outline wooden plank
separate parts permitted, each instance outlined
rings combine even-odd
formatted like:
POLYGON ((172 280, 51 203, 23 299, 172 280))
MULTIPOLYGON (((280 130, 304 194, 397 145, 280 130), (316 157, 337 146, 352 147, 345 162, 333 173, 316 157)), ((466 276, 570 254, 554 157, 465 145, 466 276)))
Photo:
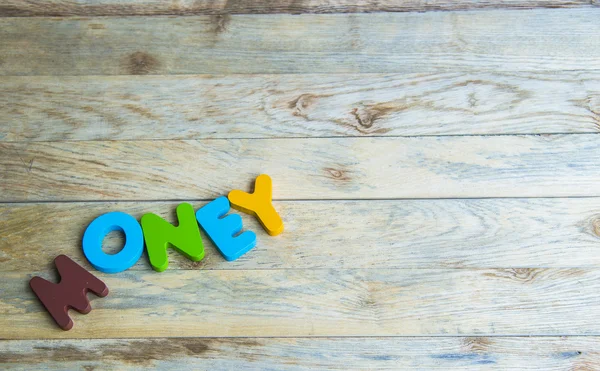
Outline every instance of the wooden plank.
POLYGON ((489 335, 598 335, 600 331, 597 314, 600 309, 600 269, 468 269, 430 270, 366 269, 360 270, 286 269, 282 270, 172 270, 161 273, 128 271, 112 275, 98 274, 112 290, 108 297, 92 301, 93 311, 87 315, 74 315, 75 328, 67 333, 58 328, 27 286, 28 279, 36 273, 6 272, 1 274, 2 285, 0 301, 0 339, 175 337, 203 336, 207 337, 330 336, 489 335))
MULTIPOLYGON (((253 217, 243 215, 245 229, 254 230, 258 236, 258 247, 234 262, 225 261, 204 234, 206 257, 199 263, 192 262, 173 250, 169 255, 169 269, 286 269, 309 268, 386 268, 541 267, 600 267, 600 198, 582 199, 490 199, 442 200, 277 202, 275 206, 282 216, 286 226, 285 232, 275 238, 268 236, 253 217)), ((98 215, 112 211, 124 211, 139 219, 144 213, 153 212, 174 223, 176 202, 111 203, 93 202, 84 203, 0 204, 0 251, 1 271, 15 271, 28 272, 52 267, 52 261, 58 254, 66 254, 90 270, 94 271, 82 254, 81 241, 84 229, 98 215)), ((117 252, 123 245, 123 239, 115 233, 105 239, 105 250, 117 252)), ((147 271, 151 269, 146 255, 131 270, 147 271)), ((206 202, 191 202, 198 209, 206 202)))
POLYGON ((176 76, 4 77, 0 86, 0 141, 110 140, 301 137, 451 135, 482 134, 596 133, 600 131, 600 74, 596 72, 522 73, 491 73, 400 74, 296 75, 247 75, 225 76, 197 75, 176 76))
POLYGON ((431 337, 424 338, 182 338, 83 340, 62 340, 6 341, 0 342, 0 361, 5 369, 50 370, 80 369, 93 370, 134 370, 153 367, 165 370, 196 370, 200 369, 221 370, 241 369, 246 370, 280 370, 287 371, 323 369, 332 370, 390 370, 398 368, 416 370, 480 370, 483 366, 487 370, 514 370, 530 364, 532 369, 555 370, 579 370, 592 369, 600 362, 598 337, 431 337))
POLYGON ((431 72, 436 71, 527 71, 598 70, 600 34, 592 32, 600 15, 600 9, 566 9, 558 12, 548 8, 524 11, 504 11, 352 14, 346 15, 227 15, 223 16, 94 18, 0 18, 0 75, 85 75, 267 73, 431 72))
POLYGON ((138 0, 125 2, 113 0, 80 0, 75 2, 62 0, 41 1, 37 0, 5 0, 0 7, 0 17, 45 16, 104 16, 127 15, 180 15, 225 14, 322 13, 375 12, 393 12, 503 8, 554 8, 587 7, 598 4, 593 0, 448 0, 404 0, 400 1, 386 0, 382 1, 364 0, 303 0, 299 1, 281 0, 274 1, 260 0, 219 0, 215 1, 201 0, 182 0, 174 2, 168 2, 157 0, 138 0))
POLYGON ((355 138, 263 139, 183 141, 117 141, 0 143, 0 200, 5 201, 126 200, 149 200, 212 199, 233 189, 250 189, 254 179, 259 173, 267 173, 274 179, 274 200, 331 199, 356 199, 493 197, 599 196, 600 166, 600 142, 596 134, 572 135, 464 137, 355 138))

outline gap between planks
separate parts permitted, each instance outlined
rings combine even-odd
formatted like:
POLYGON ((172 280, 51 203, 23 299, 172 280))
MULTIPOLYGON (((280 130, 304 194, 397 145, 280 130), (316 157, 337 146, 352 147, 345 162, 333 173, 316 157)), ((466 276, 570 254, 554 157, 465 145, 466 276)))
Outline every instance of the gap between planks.
MULTIPOLYGON (((593 199, 600 196, 542 196, 537 197, 450 197, 428 198, 358 198, 354 199, 350 198, 312 199, 306 199, 294 198, 290 199, 280 198, 276 199, 275 202, 321 202, 325 201, 330 202, 374 201, 432 201, 457 200, 509 200, 530 199, 534 200, 539 199, 593 199)), ((14 200, 1 201, 0 205, 12 205, 53 204, 84 203, 131 203, 129 202, 142 203, 173 202, 173 203, 190 202, 209 202, 215 198, 207 198, 205 199, 148 199, 144 200, 122 199, 92 200, 47 200, 25 201, 14 200)))
POLYGON ((76 2, 56 0, 50 1, 9 0, 0 5, 0 17, 63 16, 137 16, 160 15, 177 15, 182 16, 208 14, 212 15, 231 14, 268 14, 289 13, 293 14, 316 13, 407 12, 488 9, 513 9, 590 7, 599 5, 597 0, 489 0, 485 1, 455 0, 372 1, 366 0, 313 0, 293 1, 277 0, 273 1, 265 0, 260 1, 232 0, 205 1, 187 0, 172 2, 145 0, 130 1, 126 4, 113 0, 85 0, 76 2))

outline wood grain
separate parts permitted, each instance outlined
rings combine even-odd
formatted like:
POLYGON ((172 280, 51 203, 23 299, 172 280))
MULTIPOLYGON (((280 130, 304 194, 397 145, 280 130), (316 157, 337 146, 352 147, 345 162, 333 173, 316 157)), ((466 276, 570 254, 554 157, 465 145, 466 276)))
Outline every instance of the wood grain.
MULTIPOLYGON (((0 5, 0 203, 0 340, 0 356, 1 369, 236 369, 253 370, 350 369, 496 369, 593 370, 599 365, 600 253, 599 133, 600 125, 600 34, 596 31, 600 14, 597 0, 406 0, 197 1, 117 0, 38 1, 7 0, 0 5), (245 227, 259 233, 259 246, 236 262, 225 262, 206 238, 207 256, 201 263, 192 263, 171 250, 169 271, 153 273, 145 256, 131 270, 111 276, 94 271, 112 290, 105 300, 91 296, 93 311, 85 316, 73 313, 74 331, 60 332, 26 284, 33 274, 56 280, 51 258, 64 252, 91 269, 80 252, 82 231, 95 216, 108 211, 123 210, 137 217, 153 211, 173 221, 175 206, 183 199, 198 207, 236 187, 247 190, 255 175, 265 172, 274 177, 276 206, 286 223, 286 232, 277 238, 267 236, 252 217, 244 216, 245 227), (552 7, 580 9, 505 10, 552 7), (401 12, 447 10, 422 14, 401 12)), ((113 233, 105 240, 106 250, 117 251, 124 239, 113 233)))
POLYGON ((520 11, 497 10, 473 12, 394 13, 323 15, 234 15, 175 17, 81 18, 0 18, 0 75, 114 75, 167 74, 274 73, 431 72, 440 71, 531 71, 598 70, 600 55, 600 33, 594 32, 600 13, 600 9, 565 9, 558 12, 551 9, 520 11))
POLYGON ((295 371, 302 370, 395 370, 401 369, 422 370, 525 370, 593 370, 599 362, 599 337, 428 337, 422 338, 310 338, 160 338, 152 339, 64 340, 6 341, 0 342, 0 361, 7 370, 63 370, 67 369, 104 370, 138 370, 142 368, 158 368, 164 370, 230 370, 234 369, 295 371))
POLYGON ((598 335, 600 331, 597 314, 600 309, 600 269, 471 269, 431 270, 365 269, 359 270, 288 269, 284 270, 168 270, 163 273, 130 271, 112 275, 98 274, 112 291, 106 298, 92 300, 93 311, 86 315, 72 314, 75 325, 71 332, 59 330, 27 285, 28 279, 36 273, 3 272, 0 278, 3 284, 0 300, 0 339, 81 338, 181 337, 202 336, 206 337, 331 336, 496 335, 598 335))
POLYGON ((115 140, 306 137, 452 135, 492 134, 595 133, 600 132, 600 74, 596 72, 562 72, 558 73, 462 73, 416 74, 266 75, 212 76, 208 75, 165 76, 4 77, 0 86, 0 141, 115 140))
POLYGON ((5 0, 0 7, 0 16, 7 17, 16 16, 99 16, 134 15, 180 15, 225 14, 322 13, 375 12, 392 12, 502 8, 553 8, 586 7, 597 5, 596 0, 460 0, 404 0, 400 1, 386 0, 381 1, 365 0, 279 0, 275 1, 261 0, 219 0, 215 1, 199 0, 162 1, 158 0, 138 0, 125 2, 113 0, 80 0, 75 2, 62 0, 43 1, 35 0, 5 0))
MULTIPOLYGON (((193 262, 174 251, 170 251, 169 269, 251 269, 360 268, 565 267, 600 267, 600 198, 581 199, 487 199, 441 200, 276 202, 276 206, 286 225, 286 232, 274 238, 267 235, 255 218, 242 214, 245 228, 258 233, 258 246, 235 262, 226 262, 204 234, 206 257, 199 263, 193 262)), ((0 253, 1 271, 31 272, 44 268, 51 269, 53 259, 60 254, 67 255, 88 269, 94 271, 82 254, 81 241, 84 229, 97 216, 110 211, 124 211, 139 219, 144 213, 153 212, 172 222, 177 221, 174 212, 177 202, 110 203, 80 203, 0 204, 0 253)), ((118 252, 123 245, 122 236, 115 233, 105 239, 105 251, 118 252)), ((150 266, 145 254, 131 270, 150 271, 150 266)), ((206 202, 191 202, 196 209, 206 202)))
POLYGON ((436 198, 599 196, 600 166, 600 143, 596 134, 582 135, 426 137, 394 138, 336 138, 170 141, 117 141, 0 143, 0 200, 5 201, 125 200, 209 200, 235 189, 249 190, 256 176, 265 172, 274 179, 274 200, 436 198))

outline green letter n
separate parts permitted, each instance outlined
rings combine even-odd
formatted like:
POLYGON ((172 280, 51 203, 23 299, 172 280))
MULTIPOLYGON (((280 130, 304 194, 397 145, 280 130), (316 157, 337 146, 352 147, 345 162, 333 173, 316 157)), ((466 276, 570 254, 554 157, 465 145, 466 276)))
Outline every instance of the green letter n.
POLYGON ((193 207, 187 203, 181 203, 176 209, 179 225, 176 227, 155 214, 150 213, 142 215, 141 222, 150 263, 155 270, 161 272, 165 270, 168 266, 167 249, 170 245, 189 259, 196 261, 200 261, 204 256, 204 249, 193 207))

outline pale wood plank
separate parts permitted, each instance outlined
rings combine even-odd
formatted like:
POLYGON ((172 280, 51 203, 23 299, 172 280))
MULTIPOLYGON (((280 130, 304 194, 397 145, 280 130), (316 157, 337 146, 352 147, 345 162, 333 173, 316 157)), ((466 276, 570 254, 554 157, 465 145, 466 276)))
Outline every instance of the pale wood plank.
POLYGON ((258 139, 183 141, 117 141, 0 143, 0 201, 133 200, 211 199, 239 188, 248 190, 257 174, 268 173, 274 180, 274 199, 370 199, 413 198, 589 196, 599 196, 600 166, 600 142, 596 134, 571 135, 464 137, 258 139))
POLYGON ((104 16, 127 15, 179 15, 224 14, 319 13, 378 12, 384 11, 393 12, 440 10, 486 9, 491 8, 532 8, 545 7, 554 8, 577 7, 590 7, 596 0, 453 0, 384 0, 380 1, 366 0, 265 0, 185 0, 173 1, 151 0, 138 0, 125 2, 113 0, 80 0, 76 1, 54 0, 49 1, 31 0, 5 0, 0 7, 0 16, 104 16))
POLYGON ((238 138, 360 136, 392 136, 481 134, 597 133, 600 129, 600 74, 596 72, 561 72, 552 73, 464 73, 389 75, 382 74, 316 75, 155 76, 137 77, 128 76, 110 77, 4 77, 0 86, 0 141, 19 141, 238 138))
POLYGON ((92 301, 93 311, 87 315, 74 315, 75 328, 68 332, 58 329, 32 292, 27 287, 28 280, 33 274, 3 272, 0 278, 3 282, 0 299, 0 339, 157 337, 292 336, 492 335, 598 335, 600 331, 597 314, 600 309, 600 269, 565 269, 405 270, 383 269, 348 270, 318 270, 288 269, 283 270, 241 270, 217 271, 169 270, 163 273, 130 271, 112 275, 98 274, 111 289, 110 296, 92 301))
POLYGON ((7 370, 63 370, 67 369, 104 370, 137 370, 143 368, 158 368, 164 370, 280 370, 287 371, 324 369, 331 370, 396 370, 400 368, 414 370, 531 370, 590 370, 600 363, 600 339, 596 337, 434 337, 430 338, 204 338, 111 339, 105 340, 64 340, 6 341, 0 342, 0 361, 7 370))
MULTIPOLYGON (((582 199, 498 199, 370 201, 302 202, 276 202, 275 206, 282 216, 286 226, 285 232, 275 238, 268 236, 253 217, 242 214, 245 228, 258 233, 258 247, 234 262, 228 262, 223 259, 207 237, 202 235, 207 253, 200 263, 193 262, 174 251, 170 252, 169 269, 266 269, 327 268, 414 268, 475 267, 600 267, 600 198, 582 199)), ((98 215, 112 211, 124 211, 139 219, 144 213, 153 212, 172 222, 176 221, 174 213, 177 202, 93 203, 0 204, 0 251, 1 271, 18 271, 27 272, 52 267, 52 261, 58 254, 66 254, 90 270, 94 271, 82 254, 81 241, 84 229, 98 215)), ((117 252, 123 245, 122 237, 109 235, 105 241, 105 250, 117 252)), ((151 270, 146 255, 131 270, 151 270)), ((196 209, 206 202, 191 202, 196 209)))
POLYGON ((592 70, 600 68, 600 34, 592 31, 597 25, 600 9, 537 9, 525 11, 497 10, 474 12, 391 13, 332 15, 242 15, 175 17, 137 17, 93 19, 33 18, 0 18, 0 75, 113 75, 136 74, 245 73, 423 72, 456 70, 469 71, 521 71, 592 70))

